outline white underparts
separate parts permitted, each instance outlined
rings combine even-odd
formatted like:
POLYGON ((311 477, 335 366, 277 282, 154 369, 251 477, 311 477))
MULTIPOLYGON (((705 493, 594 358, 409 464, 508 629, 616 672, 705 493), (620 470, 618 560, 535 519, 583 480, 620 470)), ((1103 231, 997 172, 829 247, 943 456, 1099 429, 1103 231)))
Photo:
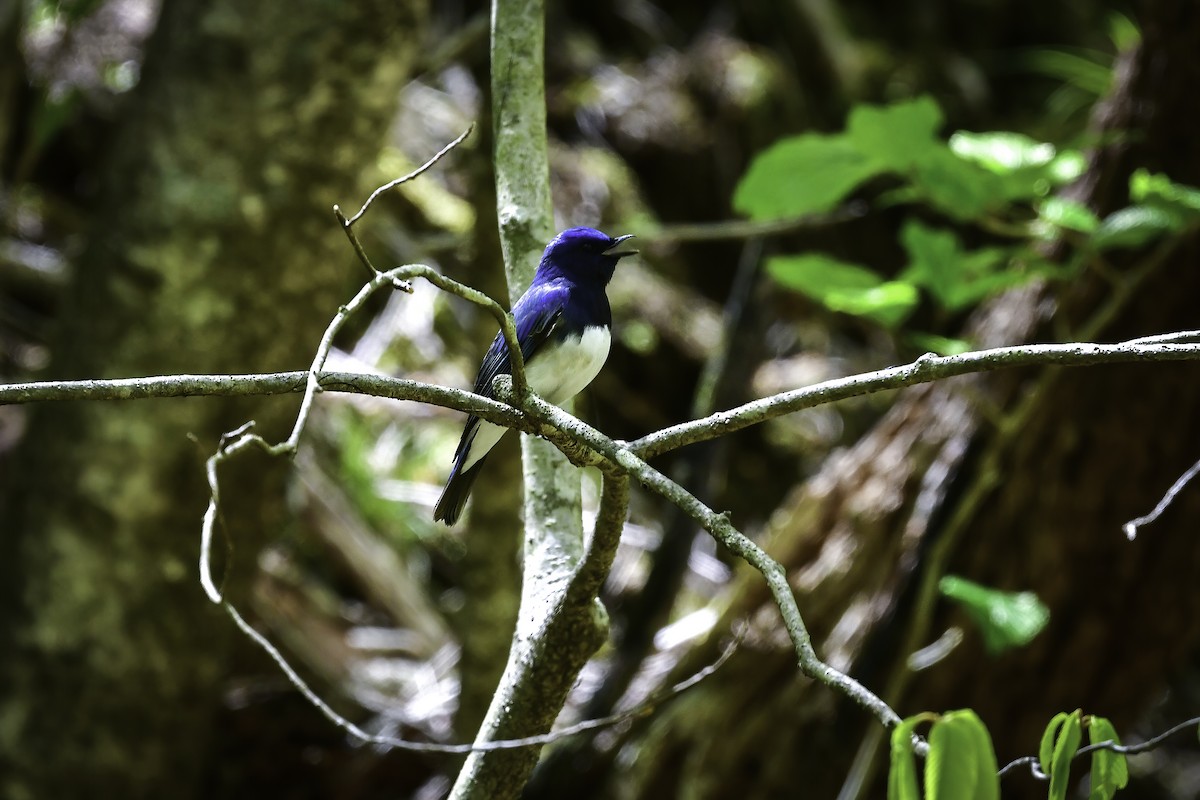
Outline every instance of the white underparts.
MULTIPOLYGON (((528 362, 526 373, 530 388, 542 398, 555 405, 561 405, 576 395, 596 377, 606 360, 610 349, 610 333, 607 327, 587 327, 580 336, 569 336, 557 345, 549 343, 528 362)), ((460 471, 469 469, 491 450, 507 429, 481 420, 478 426, 460 471)))

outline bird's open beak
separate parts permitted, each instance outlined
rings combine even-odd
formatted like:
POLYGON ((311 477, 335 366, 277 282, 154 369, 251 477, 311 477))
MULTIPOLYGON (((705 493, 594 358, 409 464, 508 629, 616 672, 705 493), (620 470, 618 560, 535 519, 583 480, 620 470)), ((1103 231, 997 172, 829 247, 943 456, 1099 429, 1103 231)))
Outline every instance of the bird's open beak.
POLYGON ((637 249, 629 248, 622 248, 621 245, 628 240, 634 238, 634 235, 629 234, 613 238, 613 242, 604 252, 605 255, 619 258, 639 253, 637 249))

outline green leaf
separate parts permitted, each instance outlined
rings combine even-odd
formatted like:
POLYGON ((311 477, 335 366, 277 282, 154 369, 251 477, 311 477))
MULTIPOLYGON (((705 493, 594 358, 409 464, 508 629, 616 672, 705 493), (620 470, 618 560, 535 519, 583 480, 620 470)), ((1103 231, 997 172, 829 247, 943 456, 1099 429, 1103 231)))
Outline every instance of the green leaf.
POLYGON ((885 106, 857 105, 851 113, 847 125, 847 138, 860 152, 897 172, 906 172, 926 153, 941 146, 935 134, 942 123, 942 114, 935 101, 926 95, 913 100, 885 106))
POLYGON ((892 730, 890 739, 891 743, 891 754, 888 781, 888 800, 920 800, 914 752, 912 746, 912 735, 917 725, 934 718, 932 714, 924 713, 905 719, 892 730))
POLYGON ((1058 153, 1052 144, 1038 142, 1023 134, 1007 132, 986 132, 980 133, 959 131, 950 136, 949 145, 952 152, 960 158, 976 163, 996 174, 1006 174, 1030 167, 1040 167, 1050 164, 1058 153))
POLYGON ((908 253, 909 265, 900 276, 927 289, 943 304, 951 297, 961 280, 960 264, 962 252, 958 239, 951 231, 929 227, 914 218, 906 223, 901 232, 901 240, 908 253))
POLYGON ((976 133, 961 131, 950 136, 949 147, 956 155, 985 169, 997 176, 999 189, 1005 200, 1020 200, 1047 195, 1053 187, 1073 180, 1079 176, 1087 165, 1081 153, 1074 151, 1059 152, 1053 145, 1036 141, 1022 134, 1006 132, 976 133))
POLYGON ((843 136, 810 133, 782 140, 756 156, 735 190, 733 203, 736 210, 755 219, 772 219, 824 212, 833 208, 857 186, 886 169, 884 164, 864 154, 843 136))
POLYGON ((973 251, 964 251, 956 235, 951 231, 929 227, 917 220, 911 220, 902 228, 901 239, 909 255, 909 263, 899 279, 914 283, 928 290, 943 307, 953 310, 964 308, 995 292, 1027 281, 1030 276, 1013 270, 999 269, 1008 265, 1010 251, 999 248, 985 248, 973 251))
POLYGON ((883 283, 883 278, 868 268, 838 260, 820 253, 810 253, 801 255, 775 257, 768 260, 766 270, 771 277, 785 287, 799 291, 819 301, 831 291, 862 289, 874 287, 883 283))
POLYGON ((887 326, 895 326, 905 319, 918 302, 917 290, 910 284, 896 281, 885 281, 873 271, 861 266, 839 261, 823 254, 812 253, 800 255, 772 258, 767 261, 767 272, 781 285, 800 292, 835 311, 872 318, 887 326))
POLYGON ((1053 756, 1054 746, 1059 730, 1070 715, 1065 712, 1059 712, 1049 722, 1043 733, 1039 747, 1039 766, 1044 774, 1049 775, 1051 770, 1051 764, 1053 756))
POLYGON ((979 717, 971 710, 949 712, 933 725, 929 738, 930 747, 925 766, 925 785, 928 800, 999 800, 999 780, 995 756, 989 734, 979 717))
POLYGON ((1109 27, 1109 37, 1117 53, 1123 53, 1137 46, 1141 40, 1141 34, 1136 24, 1130 18, 1119 12, 1111 12, 1108 19, 1109 27))
POLYGON ((906 320, 919 301, 918 290, 911 283, 900 281, 889 281, 874 287, 858 290, 847 290, 828 293, 824 299, 824 304, 832 310, 854 315, 868 317, 887 327, 894 327, 906 320))
POLYGON ((927 352, 933 352, 943 356, 960 354, 970 351, 972 347, 971 343, 965 340, 945 337, 934 334, 915 332, 908 335, 908 339, 914 346, 927 352))
POLYGON ((1117 248, 1135 248, 1140 247, 1166 234, 1180 229, 1184 223, 1178 214, 1163 208, 1145 205, 1134 205, 1116 211, 1106 217, 1092 236, 1092 245, 1098 250, 1107 250, 1117 248))
POLYGON ((1061 49, 1032 50, 1022 59, 1028 68, 1079 88, 1092 95, 1099 96, 1106 94, 1111 83, 1113 73, 1111 56, 1093 51, 1081 49, 1067 50, 1061 49))
POLYGON ((1060 153, 1049 166, 1048 173, 1052 183, 1060 185, 1072 182, 1084 173, 1087 168, 1087 161, 1085 157, 1080 151, 1072 150, 1065 150, 1060 153))
POLYGON ((1172 182, 1167 176, 1150 172, 1144 169, 1138 169, 1132 175, 1130 181, 1131 199, 1138 203, 1169 209, 1178 213, 1185 218, 1193 218, 1200 213, 1200 189, 1172 182))
POLYGON ((1075 201, 1055 196, 1046 199, 1037 205, 1037 213, 1041 219, 1057 227, 1087 233, 1093 233, 1100 225, 1100 221, 1094 213, 1084 205, 1075 201))
POLYGON ((939 592, 960 604, 980 629, 989 652, 995 654, 1011 648, 1025 645, 1043 629, 1049 620, 1049 611, 1033 592, 1010 593, 989 588, 956 576, 944 576, 939 583, 939 592))
POLYGON ((943 145, 924 152, 915 164, 912 176, 913 185, 930 204, 953 218, 961 220, 973 220, 1003 203, 1006 198, 1004 182, 999 176, 969 161, 960 158, 943 145))
MULTIPOLYGON (((1118 789, 1123 788, 1127 785, 1129 777, 1126 756, 1106 749, 1093 750, 1091 762, 1089 800, 1111 800, 1118 789)), ((1119 746, 1120 740, 1110 721, 1105 718, 1092 715, 1088 723, 1089 744, 1095 744, 1110 741, 1119 746)))
POLYGON ((1078 749, 1082 739, 1081 722, 1081 710, 1075 710, 1064 720, 1055 740, 1049 771, 1050 781, 1048 800, 1065 800, 1069 786, 1070 764, 1078 749))

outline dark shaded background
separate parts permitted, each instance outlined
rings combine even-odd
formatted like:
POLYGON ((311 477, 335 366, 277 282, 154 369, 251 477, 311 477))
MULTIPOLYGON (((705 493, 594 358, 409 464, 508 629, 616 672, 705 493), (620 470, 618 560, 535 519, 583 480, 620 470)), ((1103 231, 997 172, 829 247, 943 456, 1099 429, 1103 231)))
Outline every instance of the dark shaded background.
MULTIPOLYGON (((423 3, 245 8, 231 3, 113 1, 0 7, 0 376, 8 380, 296 369, 306 365, 326 320, 363 277, 327 210, 356 207, 372 187, 410 169, 477 119, 479 133, 421 180, 389 196, 363 223, 367 247, 380 264, 424 261, 502 298, 489 157, 486 7, 423 3)), ((845 221, 768 237, 702 241, 678 225, 730 220, 732 189, 753 155, 785 134, 839 129, 853 104, 933 95, 952 130, 1013 130, 1090 152, 1089 173, 1068 192, 1103 214, 1125 204, 1128 175, 1139 166, 1200 186, 1194 94, 1200 78, 1200 12, 1187 2, 798 2, 558 4, 547 12, 547 79, 558 222, 639 234, 643 253, 611 286, 617 337, 610 361, 577 410, 611 436, 628 439, 701 413, 828 377, 900 362, 922 352, 907 338, 819 308, 760 275, 767 256, 813 248, 890 273, 905 265, 895 232, 913 210, 870 203, 885 186, 866 186, 845 221)), ((1195 713, 1197 636, 1195 491, 1131 545, 1119 525, 1146 510, 1197 456, 1197 368, 1181 364, 973 377, 806 413, 663 457, 659 465, 767 544, 788 568, 822 655, 884 693, 901 714, 972 706, 992 729, 1000 761, 1031 753, 1050 715, 1077 707, 1111 717, 1129 741, 1195 713), (916 591, 943 541, 949 571, 1004 590, 1034 590, 1051 609, 1051 624, 1029 647, 990 657, 972 625, 942 603, 924 626, 913 621, 916 591), (908 674, 903 657, 957 624, 966 642, 928 672, 908 674)), ((306 705, 265 658, 204 603, 193 573, 205 496, 201 463, 221 433, 254 416, 268 434, 283 435, 294 399, 0 407, 0 764, 0 786, 11 796, 440 798, 459 762, 353 745, 306 705)), ((520 532, 515 446, 492 461, 464 530, 449 531, 428 521, 461 419, 441 410, 329 395, 293 471, 259 461, 228 477, 231 592, 337 709, 374 730, 437 741, 469 740, 502 667, 515 610, 520 532)), ((600 716, 716 659, 735 621, 751 620, 748 640, 722 671, 648 718, 547 750, 529 797, 836 797, 871 721, 800 678, 761 583, 651 497, 639 496, 605 597, 614 619, 613 642, 584 673, 566 715, 600 716)), ((1195 326, 1196 242, 1189 238, 1134 284, 1141 253, 1062 285, 1026 287, 961 316, 921 307, 910 327, 985 344, 1082 339, 1114 340, 1195 326)), ((427 291, 385 301, 340 342, 339 364, 465 386, 493 324, 475 310, 427 291)), ((1130 799, 1196 797, 1194 742, 1180 742, 1134 761, 1130 799)), ((1006 778, 1005 797, 1045 795, 1029 777, 1006 778)), ((970 245, 987 244, 987 234, 961 229, 970 245)))

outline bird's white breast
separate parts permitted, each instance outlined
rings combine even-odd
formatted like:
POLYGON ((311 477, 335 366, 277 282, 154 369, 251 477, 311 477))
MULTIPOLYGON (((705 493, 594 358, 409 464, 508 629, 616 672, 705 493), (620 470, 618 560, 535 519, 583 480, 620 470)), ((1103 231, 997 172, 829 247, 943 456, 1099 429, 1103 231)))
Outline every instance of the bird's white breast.
MULTIPOLYGON (((588 327, 579 336, 569 336, 557 345, 546 344, 527 365, 526 374, 529 385, 540 397, 556 405, 560 405, 577 394, 593 380, 606 361, 610 346, 610 333, 607 327, 588 327)), ((465 471, 473 466, 496 445, 507 429, 484 421, 479 421, 461 468, 465 471)))
POLYGON ((562 404, 578 393, 594 379, 607 359, 610 347, 610 333, 607 327, 595 326, 586 328, 580 336, 569 336, 556 346, 548 344, 527 364, 527 377, 529 385, 539 396, 556 405, 562 404))

